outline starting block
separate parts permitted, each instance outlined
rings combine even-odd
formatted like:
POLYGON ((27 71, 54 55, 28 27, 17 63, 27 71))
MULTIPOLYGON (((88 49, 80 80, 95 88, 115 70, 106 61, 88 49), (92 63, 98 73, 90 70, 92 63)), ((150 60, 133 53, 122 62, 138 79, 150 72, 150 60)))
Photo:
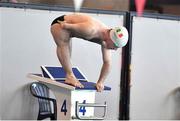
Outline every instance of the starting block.
MULTIPOLYGON (((47 85, 53 92, 56 98, 57 104, 57 119, 60 120, 72 120, 76 119, 83 120, 103 120, 106 114, 107 106, 106 102, 102 103, 104 104, 99 104, 95 103, 95 97, 96 89, 95 84, 97 84, 93 82, 89 82, 88 80, 83 74, 77 67, 73 67, 72 69, 74 74, 79 81, 84 85, 84 88, 79 88, 65 83, 65 77, 66 73, 62 67, 42 66, 41 65, 42 74, 28 74, 28 77, 34 80, 40 81, 41 82, 47 85), (95 108, 102 108, 104 111, 102 117, 96 117, 94 116, 94 112, 95 108)), ((105 85, 104 90, 109 91, 111 90, 111 88, 106 86, 105 85)))

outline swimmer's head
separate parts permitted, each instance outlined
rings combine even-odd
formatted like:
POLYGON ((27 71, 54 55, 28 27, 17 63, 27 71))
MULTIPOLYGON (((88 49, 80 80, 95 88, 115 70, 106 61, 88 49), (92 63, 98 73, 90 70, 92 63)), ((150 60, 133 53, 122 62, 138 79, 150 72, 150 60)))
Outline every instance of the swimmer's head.
POLYGON ((110 33, 110 38, 116 48, 120 48, 125 46, 127 44, 128 40, 128 32, 126 28, 122 26, 120 27, 116 27, 110 30, 109 35, 110 33))

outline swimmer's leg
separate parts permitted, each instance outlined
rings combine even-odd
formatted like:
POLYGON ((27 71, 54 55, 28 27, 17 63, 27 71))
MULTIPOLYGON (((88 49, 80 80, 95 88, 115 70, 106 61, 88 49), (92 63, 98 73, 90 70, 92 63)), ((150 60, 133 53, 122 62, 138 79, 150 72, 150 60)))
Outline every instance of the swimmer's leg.
POLYGON ((83 86, 76 78, 73 73, 72 69, 71 58, 71 45, 70 36, 68 32, 64 30, 61 29, 58 24, 54 24, 51 28, 51 32, 53 36, 55 42, 57 46, 57 55, 59 60, 66 72, 66 78, 65 83, 71 84, 71 85, 82 88, 83 86))

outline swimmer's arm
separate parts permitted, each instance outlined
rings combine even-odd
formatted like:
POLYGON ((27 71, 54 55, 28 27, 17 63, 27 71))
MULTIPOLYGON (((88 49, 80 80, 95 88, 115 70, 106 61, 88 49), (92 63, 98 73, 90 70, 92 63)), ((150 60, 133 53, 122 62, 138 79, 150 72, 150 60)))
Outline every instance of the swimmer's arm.
POLYGON ((97 83, 104 83, 105 80, 110 71, 111 67, 111 50, 109 49, 107 49, 103 47, 101 48, 102 50, 103 64, 101 70, 99 78, 97 83))

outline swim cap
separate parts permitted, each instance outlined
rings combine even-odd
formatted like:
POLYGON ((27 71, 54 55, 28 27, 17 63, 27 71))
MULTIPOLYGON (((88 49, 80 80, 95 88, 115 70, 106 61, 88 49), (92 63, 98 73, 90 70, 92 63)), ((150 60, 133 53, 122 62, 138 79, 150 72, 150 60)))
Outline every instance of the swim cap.
POLYGON ((126 28, 122 26, 120 27, 116 27, 110 31, 110 37, 113 42, 115 47, 120 48, 126 45, 128 41, 128 32, 126 28))

